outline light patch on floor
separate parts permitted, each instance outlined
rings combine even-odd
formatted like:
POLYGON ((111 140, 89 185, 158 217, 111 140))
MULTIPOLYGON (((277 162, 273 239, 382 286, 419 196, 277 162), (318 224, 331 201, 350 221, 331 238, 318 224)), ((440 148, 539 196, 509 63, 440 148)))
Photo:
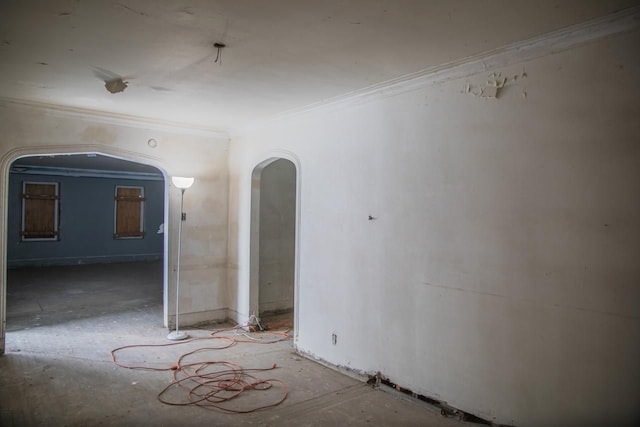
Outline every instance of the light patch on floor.
MULTIPOLYGON (((225 349, 201 352, 206 360, 231 362, 246 368, 277 368, 254 374, 262 379, 276 379, 286 386, 289 394, 281 405, 247 414, 232 414, 190 406, 171 406, 158 401, 158 394, 172 382, 172 367, 181 354, 208 346, 211 329, 194 327, 188 331, 192 337, 204 339, 173 346, 132 349, 132 353, 120 354, 130 362, 168 369, 164 371, 131 370, 116 366, 112 361, 110 351, 118 347, 136 344, 166 344, 167 329, 162 326, 162 305, 160 296, 144 297, 148 293, 161 295, 161 274, 157 275, 158 282, 136 285, 136 272, 147 277, 150 268, 161 270, 161 264, 143 263, 138 265, 90 266, 42 269, 40 277, 35 268, 20 274, 11 273, 7 305, 9 310, 6 354, 0 358, 0 425, 177 425, 184 426, 209 424, 277 426, 374 425, 436 426, 460 426, 458 422, 441 416, 427 405, 371 388, 365 383, 302 357, 294 351, 290 339, 271 344, 237 343, 225 349), (42 310, 35 313, 32 299, 47 301, 42 310), (69 289, 83 289, 82 293, 65 293, 65 283, 74 283, 69 289), (31 285, 21 287, 19 277, 31 285), (38 324, 37 317, 46 318, 45 324, 38 324), (47 283, 39 289, 37 283, 47 283), (16 310, 14 306, 28 308, 16 310)), ((243 339, 244 335, 228 330, 223 335, 243 339)), ((275 335, 267 334, 248 334, 257 340, 275 335)), ((261 402, 245 401, 241 404, 250 406, 261 402)))

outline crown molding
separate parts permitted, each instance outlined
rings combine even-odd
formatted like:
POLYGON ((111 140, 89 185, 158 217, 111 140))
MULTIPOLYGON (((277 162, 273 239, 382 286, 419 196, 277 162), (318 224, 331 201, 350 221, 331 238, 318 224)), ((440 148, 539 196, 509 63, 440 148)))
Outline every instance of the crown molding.
POLYGON ((231 132, 224 129, 180 122, 174 122, 146 117, 129 115, 18 99, 0 96, 0 103, 12 106, 40 110, 57 116, 79 118, 101 123, 219 138, 228 139, 238 137, 264 125, 313 111, 365 102, 370 100, 399 94, 437 83, 468 77, 491 70, 528 61, 572 48, 607 37, 638 29, 640 25, 640 5, 551 32, 500 48, 422 70, 362 88, 298 108, 288 110, 266 119, 257 121, 231 132))
POLYGON ((429 68, 369 86, 299 108, 288 110, 268 119, 254 122, 239 132, 232 134, 232 138, 241 136, 264 125, 310 112, 349 105, 356 103, 362 103, 415 90, 430 85, 468 77, 507 66, 518 64, 580 46, 584 44, 640 28, 640 6, 638 6, 547 33, 500 48, 429 68))
POLYGON ((45 103, 31 100, 26 100, 0 96, 0 103, 14 107, 43 111, 49 114, 60 117, 75 118, 106 124, 156 130, 201 136, 229 139, 229 133, 225 130, 218 128, 201 126, 194 124, 168 121, 146 117, 122 114, 110 112, 80 108, 69 106, 45 103))

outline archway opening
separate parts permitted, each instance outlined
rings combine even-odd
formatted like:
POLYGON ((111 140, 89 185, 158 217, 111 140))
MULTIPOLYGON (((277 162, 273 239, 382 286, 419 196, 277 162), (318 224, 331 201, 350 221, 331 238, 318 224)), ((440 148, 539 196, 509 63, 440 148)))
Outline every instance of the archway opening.
POLYGON ((296 249, 297 171, 294 162, 283 158, 272 158, 257 166, 253 174, 251 241, 251 293, 252 313, 258 317, 263 324, 294 324, 296 273, 296 249))
POLYGON ((12 162, 8 174, 5 245, 6 251, 6 282, 5 291, 7 346, 23 347, 29 341, 42 341, 38 332, 50 329, 61 335, 74 328, 124 327, 126 323, 143 321, 159 324, 163 323, 166 280, 166 240, 163 226, 166 216, 166 186, 164 173, 153 166, 96 153, 22 156, 12 162))

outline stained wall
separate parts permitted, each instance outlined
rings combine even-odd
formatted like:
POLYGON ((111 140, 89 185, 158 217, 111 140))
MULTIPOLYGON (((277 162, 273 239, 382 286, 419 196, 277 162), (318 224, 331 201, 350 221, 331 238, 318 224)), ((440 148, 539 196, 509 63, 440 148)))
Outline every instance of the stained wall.
POLYGON ((251 172, 257 164, 280 153, 299 159, 299 193, 297 313, 296 347, 301 351, 335 365, 370 374, 380 372, 399 385, 496 422, 521 426, 633 425, 640 417, 640 262, 640 83, 639 31, 634 31, 458 78, 411 86, 407 89, 389 88, 369 96, 353 98, 269 122, 233 140, 230 157, 229 307, 241 319, 249 313, 249 247, 251 172), (504 78, 510 82, 496 91, 495 80, 504 78))
MULTIPOLYGON (((28 155, 96 152, 158 167, 165 176, 164 199, 166 248, 165 283, 165 324, 169 325, 173 323, 175 305, 166 303, 175 300, 175 288, 177 257, 177 235, 180 213, 180 192, 169 184, 171 175, 195 177, 195 183, 185 194, 184 202, 188 220, 184 222, 181 270, 181 326, 207 320, 226 318, 227 223, 228 177, 227 160, 229 139, 222 135, 159 124, 129 121, 120 118, 102 117, 84 112, 54 109, 39 105, 5 101, 0 104, 0 226, 2 241, 0 248, 0 298, 5 298, 6 274, 6 245, 8 221, 7 217, 9 190, 8 186, 9 166, 17 158, 28 155), (150 144, 149 139, 154 139, 157 144, 150 144)), ((4 300, 0 304, 4 310, 4 300)))

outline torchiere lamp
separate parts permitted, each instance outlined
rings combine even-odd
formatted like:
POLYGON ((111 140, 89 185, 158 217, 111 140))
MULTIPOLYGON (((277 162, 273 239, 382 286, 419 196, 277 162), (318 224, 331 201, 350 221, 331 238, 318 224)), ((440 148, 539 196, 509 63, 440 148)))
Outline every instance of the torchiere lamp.
POLYGON ((177 177, 172 177, 172 182, 174 186, 181 190, 180 217, 180 222, 178 234, 178 249, 176 275, 176 299, 175 322, 175 330, 168 335, 167 339, 172 341, 183 340, 189 337, 188 334, 179 330, 179 300, 180 278, 181 246, 182 222, 186 220, 186 216, 183 210, 184 194, 187 189, 190 188, 194 181, 194 177, 177 177))

